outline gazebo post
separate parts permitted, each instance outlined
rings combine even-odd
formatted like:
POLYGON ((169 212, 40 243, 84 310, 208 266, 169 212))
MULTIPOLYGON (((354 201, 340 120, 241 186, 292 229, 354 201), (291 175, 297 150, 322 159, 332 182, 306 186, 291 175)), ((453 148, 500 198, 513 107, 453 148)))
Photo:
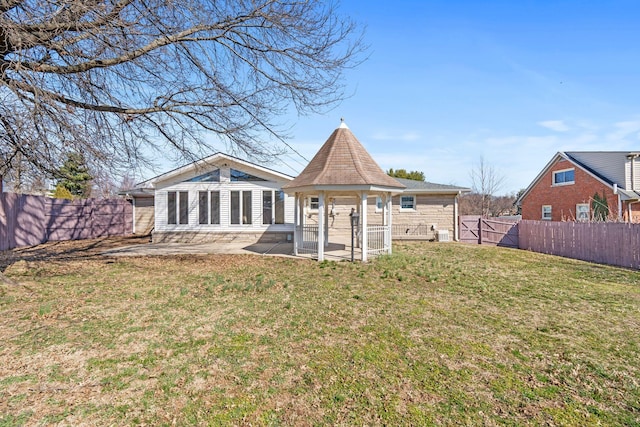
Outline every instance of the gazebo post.
POLYGON ((387 215, 387 219, 386 224, 388 227, 388 243, 387 241, 388 249, 388 254, 392 254, 392 193, 388 191, 386 198, 386 210, 385 214, 387 215))
POLYGON ((299 230, 298 232, 299 224, 299 197, 300 197, 297 191, 294 195, 294 251, 294 255, 298 257, 298 248, 299 230))
POLYGON ((358 226, 356 242, 356 246, 357 248, 361 248, 361 237, 362 233, 361 232, 362 228, 361 209, 361 199, 360 195, 357 195, 356 206, 356 211, 357 213, 360 218, 358 226))
MULTIPOLYGON (((325 224, 324 229, 324 239, 325 237, 324 243, 325 247, 328 247, 329 243, 329 220, 328 222, 329 214, 329 203, 325 203, 324 210, 323 209, 324 221, 325 224)), ((327 202, 329 201, 327 198, 327 202)))
POLYGON ((362 227, 362 237, 361 258, 362 262, 367 262, 368 243, 367 222, 367 198, 368 194, 365 190, 361 194, 361 208, 360 219, 362 227))
POLYGON ((318 217, 318 224, 317 249, 318 261, 324 261, 324 251, 325 247, 324 242, 324 226, 325 220, 324 216, 325 200, 325 192, 320 190, 319 194, 318 217))

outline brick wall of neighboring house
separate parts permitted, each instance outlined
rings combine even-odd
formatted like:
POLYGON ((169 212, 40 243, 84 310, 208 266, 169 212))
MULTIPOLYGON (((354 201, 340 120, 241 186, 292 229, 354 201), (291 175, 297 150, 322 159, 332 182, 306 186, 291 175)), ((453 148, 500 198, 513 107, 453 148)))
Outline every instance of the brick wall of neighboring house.
POLYGON ((617 216, 618 206, 618 198, 609 187, 566 160, 562 159, 556 162, 538 182, 522 201, 522 219, 529 220, 542 220, 542 205, 548 205, 552 206, 552 221, 575 220, 576 216, 576 204, 588 203, 590 207, 594 193, 605 194, 611 215, 617 216), (571 168, 575 169, 574 184, 566 185, 553 185, 553 172, 571 168))
MULTIPOLYGON (((640 202, 636 202, 638 203, 632 203, 631 206, 631 222, 636 223, 640 223, 640 202)), ((625 219, 628 213, 627 211, 627 207, 626 203, 623 207, 623 208, 625 215, 625 219)))

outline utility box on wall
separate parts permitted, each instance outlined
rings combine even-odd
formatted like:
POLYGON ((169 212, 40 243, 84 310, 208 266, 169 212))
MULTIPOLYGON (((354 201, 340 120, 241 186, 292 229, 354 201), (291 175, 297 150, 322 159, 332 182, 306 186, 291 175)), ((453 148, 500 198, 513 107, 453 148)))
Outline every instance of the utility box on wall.
POLYGON ((450 241, 449 235, 449 231, 447 230, 436 230, 436 241, 441 242, 446 242, 450 241))

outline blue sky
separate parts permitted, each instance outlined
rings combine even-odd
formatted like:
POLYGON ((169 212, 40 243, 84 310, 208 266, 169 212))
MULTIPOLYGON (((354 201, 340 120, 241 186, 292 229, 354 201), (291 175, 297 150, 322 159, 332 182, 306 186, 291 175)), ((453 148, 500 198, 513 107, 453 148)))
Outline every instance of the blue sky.
MULTIPOLYGON (((365 42, 370 45, 369 60, 345 75, 351 97, 327 114, 291 119, 291 145, 310 159, 344 117, 347 124, 383 169, 394 168, 423 171, 430 182, 471 186, 470 172, 481 156, 506 180, 500 194, 514 192, 527 186, 558 150, 640 150, 640 28, 638 21, 640 2, 628 1, 371 1, 343 0, 340 10, 366 27, 365 42)), ((286 156, 280 170, 291 174, 302 169, 298 161, 286 156)))

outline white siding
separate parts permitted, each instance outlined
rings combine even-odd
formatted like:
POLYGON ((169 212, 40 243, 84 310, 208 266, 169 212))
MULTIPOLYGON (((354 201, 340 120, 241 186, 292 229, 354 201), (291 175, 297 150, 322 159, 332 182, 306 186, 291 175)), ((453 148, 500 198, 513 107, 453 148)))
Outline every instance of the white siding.
POLYGON ((627 156, 628 152, 566 152, 577 160, 605 177, 609 180, 623 185, 625 189, 629 189, 631 184, 627 156))
POLYGON ((629 170, 627 174, 629 180, 630 186, 625 188, 631 190, 640 191, 640 158, 633 159, 633 173, 631 173, 631 169, 632 161, 628 160, 627 170, 629 170), (631 184, 632 177, 634 182, 631 184))
MULTIPOLYGON (((221 167, 221 182, 175 182, 176 180, 156 188, 155 207, 155 230, 160 232, 175 231, 186 231, 190 232, 201 231, 205 232, 226 231, 290 231, 293 221, 293 198, 286 196, 285 201, 285 224, 267 225, 262 225, 262 190, 279 190, 286 182, 266 181, 244 182, 229 182, 229 167, 221 167), (230 224, 230 195, 230 191, 252 191, 252 224, 230 224), (185 191, 189 192, 189 203, 188 224, 167 224, 167 195, 170 190, 178 192, 185 191), (204 224, 199 224, 199 198, 197 194, 201 191, 220 191, 220 225, 204 224)), ((180 178, 186 180, 207 172, 201 169, 196 172, 183 174, 180 178)), ((248 170, 245 171, 254 175, 254 171, 248 170)))

